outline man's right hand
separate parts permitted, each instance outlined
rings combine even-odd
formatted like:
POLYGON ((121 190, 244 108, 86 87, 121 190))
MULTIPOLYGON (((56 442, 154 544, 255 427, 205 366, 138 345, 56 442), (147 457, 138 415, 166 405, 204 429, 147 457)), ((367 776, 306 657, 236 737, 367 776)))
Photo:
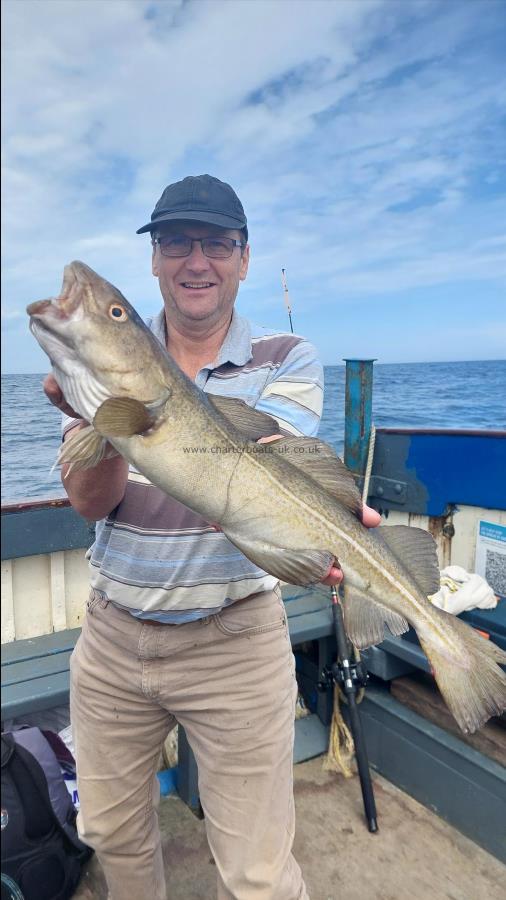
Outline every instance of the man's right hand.
POLYGON ((49 401, 63 413, 73 418, 79 419, 82 418, 67 402, 53 374, 49 373, 45 378, 43 382, 43 389, 49 401))

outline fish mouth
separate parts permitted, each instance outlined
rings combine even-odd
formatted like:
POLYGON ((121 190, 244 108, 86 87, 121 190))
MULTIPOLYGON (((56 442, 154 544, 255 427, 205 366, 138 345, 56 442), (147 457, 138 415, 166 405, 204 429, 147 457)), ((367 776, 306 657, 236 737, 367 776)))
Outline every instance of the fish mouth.
POLYGON ((33 302, 27 306, 26 311, 30 318, 29 327, 31 332, 41 344, 52 360, 63 353, 68 356, 69 351, 73 353, 73 347, 75 340, 75 335, 70 327, 71 323, 84 316, 83 301, 83 279, 79 278, 79 265, 85 266, 75 262, 65 266, 61 291, 58 296, 33 302))
POLYGON ((63 323, 71 317, 77 306, 73 305, 71 309, 63 303, 61 297, 32 302, 25 310, 31 319, 36 319, 42 327, 50 327, 51 319, 55 324, 59 321, 63 323))
POLYGON ((37 319, 43 327, 50 328, 52 323, 55 327, 58 323, 63 324, 72 318, 81 305, 83 294, 83 278, 80 278, 80 266, 84 269, 84 264, 74 262, 65 266, 61 291, 57 297, 35 301, 27 306, 26 312, 33 319, 37 319))

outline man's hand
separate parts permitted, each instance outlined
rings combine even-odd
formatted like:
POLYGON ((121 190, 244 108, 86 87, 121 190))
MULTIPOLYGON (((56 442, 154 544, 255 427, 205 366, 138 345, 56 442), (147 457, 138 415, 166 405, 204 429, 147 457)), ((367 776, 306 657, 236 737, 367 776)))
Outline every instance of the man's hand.
POLYGON ((64 413, 64 414, 74 418, 80 419, 81 417, 67 402, 57 382, 52 373, 50 373, 45 378, 42 385, 45 393, 50 402, 64 413))
MULTIPOLYGON (((378 526, 381 520, 381 515, 374 509, 364 504, 362 511, 362 521, 365 526, 369 528, 378 526)), ((341 569, 336 565, 332 566, 326 578, 321 581, 322 584, 329 586, 336 586, 343 580, 344 575, 341 569)))
MULTIPOLYGON (((69 464, 64 464, 62 468, 62 482, 73 508, 86 519, 96 520, 104 518, 121 502, 125 493, 128 475, 128 462, 117 453, 111 445, 106 445, 106 455, 95 467, 69 472, 69 464), (113 455, 108 451, 115 451, 113 455)), ((48 374, 43 381, 43 389, 49 401, 63 413, 78 420, 65 434, 66 440, 78 430, 88 427, 89 423, 74 410, 66 400, 53 374, 48 374)))
MULTIPOLYGON (((364 525, 369 528, 378 526, 381 520, 381 515, 375 510, 364 503, 362 511, 362 521, 364 525)), ((343 572, 337 565, 333 565, 328 574, 320 583, 329 586, 333 586, 337 585, 343 580, 344 576, 343 572)), ((260 438, 258 443, 266 443, 283 438, 283 435, 273 435, 268 437, 260 438)))

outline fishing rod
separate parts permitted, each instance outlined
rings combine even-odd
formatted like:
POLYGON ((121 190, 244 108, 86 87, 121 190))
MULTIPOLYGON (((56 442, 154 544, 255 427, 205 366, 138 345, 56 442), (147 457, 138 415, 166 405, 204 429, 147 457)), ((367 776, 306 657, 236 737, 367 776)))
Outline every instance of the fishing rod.
POLYGON ((366 820, 370 833, 376 833, 378 829, 376 808, 365 741, 357 698, 358 691, 366 686, 369 676, 357 652, 358 659, 354 659, 355 652, 346 635, 341 604, 338 591, 334 585, 331 589, 333 621, 337 647, 337 659, 335 663, 324 668, 317 689, 325 691, 334 686, 338 686, 344 694, 347 704, 350 728, 353 739, 366 820))
MULTIPOLYGON (((336 639, 337 655, 336 662, 323 668, 317 688, 321 691, 339 688, 346 698, 351 732, 353 739, 365 814, 369 831, 375 834, 378 830, 376 807, 364 735, 357 700, 358 691, 364 688, 369 679, 368 673, 360 658, 349 641, 345 631, 343 613, 338 591, 334 585, 330 589, 331 594, 334 634, 336 639), (355 653, 358 658, 354 659, 355 653)), ((294 332, 286 275, 286 270, 282 268, 282 280, 285 302, 287 307, 291 331, 294 332)))
POLYGON ((286 279, 285 269, 282 267, 282 282, 284 294, 285 303, 287 308, 290 325, 292 335, 294 332, 292 320, 291 309, 287 284, 286 279))

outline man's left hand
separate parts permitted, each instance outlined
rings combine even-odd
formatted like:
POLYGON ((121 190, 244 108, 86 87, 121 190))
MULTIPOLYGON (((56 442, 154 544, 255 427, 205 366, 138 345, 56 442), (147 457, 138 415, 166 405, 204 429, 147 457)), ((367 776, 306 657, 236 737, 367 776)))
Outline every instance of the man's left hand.
MULTIPOLYGON (((374 509, 364 504, 362 511, 362 522, 366 527, 370 528, 378 526, 381 520, 381 515, 374 509)), ((336 565, 331 567, 329 574, 320 582, 323 584, 329 586, 336 586, 343 580, 344 576, 343 571, 336 565)))

